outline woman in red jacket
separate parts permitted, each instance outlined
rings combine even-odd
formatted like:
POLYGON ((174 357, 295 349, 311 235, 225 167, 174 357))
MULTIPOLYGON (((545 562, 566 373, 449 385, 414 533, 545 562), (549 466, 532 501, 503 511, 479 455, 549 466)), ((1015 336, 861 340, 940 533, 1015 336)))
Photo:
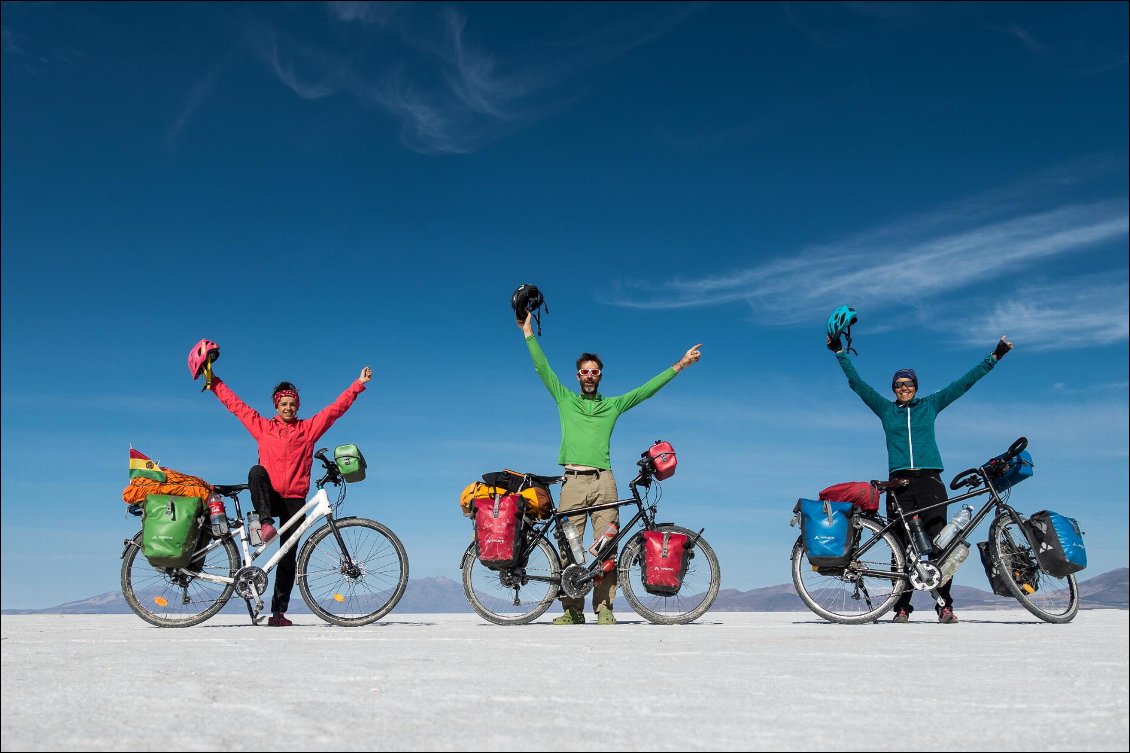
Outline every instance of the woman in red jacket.
MULTIPOLYGON (((279 517, 281 527, 303 508, 308 493, 315 444, 351 406, 373 374, 369 366, 361 369, 360 376, 334 402, 308 419, 298 419, 297 414, 300 404, 297 388, 291 382, 281 382, 271 394, 277 415, 266 419, 245 403, 218 377, 211 378, 211 389, 223 405, 238 418, 258 444, 259 462, 250 469, 248 480, 253 504, 262 524, 261 535, 265 543, 275 537, 274 516, 279 517)), ((293 623, 285 617, 295 579, 297 547, 293 547, 278 564, 271 608, 270 626, 288 626, 293 623)), ((298 524, 282 534, 281 543, 285 543, 297 528, 298 524)))

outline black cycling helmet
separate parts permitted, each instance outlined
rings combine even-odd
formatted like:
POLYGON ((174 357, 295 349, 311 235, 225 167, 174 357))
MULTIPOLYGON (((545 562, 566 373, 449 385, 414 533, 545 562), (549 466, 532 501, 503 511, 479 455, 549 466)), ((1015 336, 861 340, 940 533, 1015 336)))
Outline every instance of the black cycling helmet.
POLYGON ((540 309, 544 308, 547 313, 549 308, 537 286, 529 284, 522 284, 512 294, 511 304, 517 320, 522 323, 528 314, 532 314, 537 325, 537 334, 541 336, 540 317, 540 309))
POLYGON ((844 304, 835 309, 829 317, 827 323, 827 335, 832 341, 838 340, 842 334, 847 340, 846 351, 856 353, 851 346, 852 340, 850 331, 852 325, 856 323, 858 319, 855 309, 844 304))

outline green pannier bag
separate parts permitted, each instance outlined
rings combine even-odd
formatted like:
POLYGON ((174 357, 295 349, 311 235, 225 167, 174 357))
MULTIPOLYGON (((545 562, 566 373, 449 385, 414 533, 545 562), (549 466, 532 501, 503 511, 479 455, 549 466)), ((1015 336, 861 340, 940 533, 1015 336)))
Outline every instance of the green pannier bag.
POLYGON ((336 446, 334 453, 334 460, 345 481, 349 483, 365 480, 366 475, 366 461, 356 445, 350 444, 336 446))
POLYGON ((142 545, 143 553, 151 565, 158 568, 179 568, 188 564, 196 547, 203 518, 203 500, 197 497, 149 494, 143 504, 142 545))

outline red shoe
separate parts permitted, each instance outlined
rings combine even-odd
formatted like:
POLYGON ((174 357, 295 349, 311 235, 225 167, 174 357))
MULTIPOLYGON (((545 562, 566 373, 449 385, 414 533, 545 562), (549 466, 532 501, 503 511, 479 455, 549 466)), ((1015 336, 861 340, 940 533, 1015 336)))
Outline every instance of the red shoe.
POLYGON ((279 627, 292 626, 293 622, 288 619, 285 615, 285 613, 279 612, 275 612, 268 621, 268 626, 279 627))
POLYGON ((938 621, 942 624, 955 624, 959 622, 958 618, 954 613, 952 607, 947 606, 938 612, 938 621))
POLYGON ((905 609, 899 609, 896 613, 892 621, 892 622, 897 623, 907 623, 909 620, 909 612, 905 609))
POLYGON ((278 532, 272 524, 268 523, 261 523, 260 535, 262 543, 268 543, 276 537, 278 532))

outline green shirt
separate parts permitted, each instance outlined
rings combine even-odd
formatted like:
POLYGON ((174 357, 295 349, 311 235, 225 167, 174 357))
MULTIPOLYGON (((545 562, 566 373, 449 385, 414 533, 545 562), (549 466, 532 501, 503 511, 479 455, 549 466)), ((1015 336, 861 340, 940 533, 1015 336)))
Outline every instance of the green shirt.
POLYGON ((668 368, 641 386, 623 395, 612 397, 604 397, 598 393, 592 398, 587 398, 565 387, 552 370, 536 338, 532 335, 526 338, 526 343, 536 371, 557 404, 560 419, 562 436, 558 462, 563 465, 570 464, 581 465, 610 470, 610 439, 618 416, 651 397, 678 374, 674 368, 668 368))
POLYGON ((944 470, 935 437, 935 423, 938 413, 967 392, 975 383, 993 369, 997 362, 996 357, 990 354, 964 375, 946 387, 926 397, 918 397, 903 406, 881 395, 860 377, 847 353, 840 351, 836 356, 851 388, 875 414, 881 421, 885 432, 890 472, 912 469, 944 470))

